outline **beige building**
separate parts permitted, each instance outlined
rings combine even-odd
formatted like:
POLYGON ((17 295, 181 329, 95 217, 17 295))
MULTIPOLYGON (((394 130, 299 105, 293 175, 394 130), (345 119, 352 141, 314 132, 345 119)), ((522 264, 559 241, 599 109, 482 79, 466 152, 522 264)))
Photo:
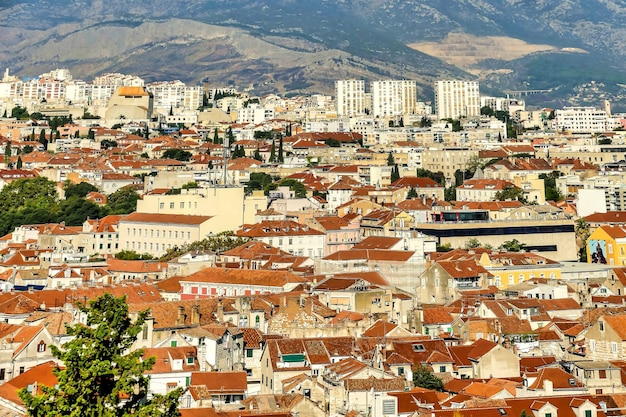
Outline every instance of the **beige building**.
POLYGON ((449 118, 456 119, 463 117, 480 116, 480 102, 479 83, 475 81, 449 80, 440 80, 435 82, 434 88, 435 96, 435 111, 439 119, 449 118))
POLYGON ((137 212, 142 213, 177 215, 208 216, 216 218, 210 223, 210 228, 207 232, 216 233, 238 229, 241 224, 248 223, 255 223, 255 216, 258 210, 264 210, 267 206, 267 197, 260 193, 256 193, 248 197, 244 196, 244 187, 216 187, 214 188, 181 189, 181 194, 174 195, 156 194, 145 195, 143 199, 138 201, 137 212))
POLYGON ((211 216, 167 214, 152 214, 135 212, 123 218, 119 223, 119 246, 121 250, 127 250, 142 253, 148 253, 154 256, 160 256, 164 254, 170 249, 201 240, 209 236, 214 226, 215 218, 211 216))
POLYGON ((153 110, 153 95, 143 87, 135 87, 123 86, 118 88, 109 100, 105 114, 105 119, 109 122, 139 121, 151 119, 153 110))

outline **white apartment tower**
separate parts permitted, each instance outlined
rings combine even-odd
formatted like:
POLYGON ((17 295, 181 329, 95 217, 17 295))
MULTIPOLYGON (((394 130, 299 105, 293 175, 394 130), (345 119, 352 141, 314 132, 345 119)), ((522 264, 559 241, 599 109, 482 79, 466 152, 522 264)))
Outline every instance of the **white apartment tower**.
POLYGON ((350 79, 352 80, 339 80, 335 82, 335 91, 337 115, 340 117, 345 116, 359 116, 365 114, 365 107, 364 103, 365 91, 365 84, 364 80, 350 79))
POLYGON ((378 81, 373 81, 370 86, 372 97, 372 116, 377 117, 396 116, 400 116, 404 114, 411 114, 415 112, 417 99, 416 98, 417 91, 415 81, 405 80, 382 80, 378 81))
POLYGON ((461 117, 471 117, 480 115, 480 102, 479 83, 475 81, 449 80, 441 80, 435 82, 434 88, 435 100, 435 110, 439 119, 444 119, 448 118, 457 119, 461 117))

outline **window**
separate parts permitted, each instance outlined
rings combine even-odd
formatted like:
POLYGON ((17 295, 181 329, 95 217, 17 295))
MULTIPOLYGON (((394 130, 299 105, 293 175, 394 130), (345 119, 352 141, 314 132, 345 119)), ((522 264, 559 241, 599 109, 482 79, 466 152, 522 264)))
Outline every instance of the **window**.
POLYGON ((603 370, 599 370, 599 378, 602 379, 606 379, 606 370, 602 369, 603 370))
POLYGON ((142 336, 143 340, 147 340, 148 338, 148 326, 144 326, 142 330, 142 336))
POLYGON ((441 373, 446 372, 446 367, 445 365, 441 365, 439 368, 439 372, 441 373))
POLYGON ((386 415, 393 415, 397 414, 396 406, 394 400, 383 400, 382 404, 383 414, 386 415))
POLYGON ((2 368, 0 370, 0 380, 5 380, 5 370, 6 369, 2 368))
POLYGON ((171 202, 169 207, 170 209, 174 209, 175 203, 173 202, 171 202))
POLYGON ((592 411, 590 410, 585 410, 585 417, 592 417, 592 411))
POLYGON ((612 342, 611 345, 611 350, 613 354, 617 353, 618 349, 618 344, 616 342, 612 342))
POLYGON ((173 347, 177 347, 177 342, 176 340, 172 340, 170 346, 173 347))
POLYGON ((37 346, 37 352, 45 352, 46 350, 46 344, 42 341, 41 340, 37 346))
POLYGON ((404 367, 398 367, 398 375, 400 376, 404 375, 404 367))
POLYGON ((20 374, 24 373, 25 369, 22 365, 19 369, 19 374, 20 374))
POLYGON ((246 357, 248 358, 252 358, 253 356, 253 349, 247 349, 246 352, 246 357))
POLYGON ((194 364, 194 357, 188 357, 187 360, 187 364, 192 365, 194 364))
POLYGON ((600 331, 604 331, 604 322, 602 321, 600 321, 598 322, 599 328, 600 331))

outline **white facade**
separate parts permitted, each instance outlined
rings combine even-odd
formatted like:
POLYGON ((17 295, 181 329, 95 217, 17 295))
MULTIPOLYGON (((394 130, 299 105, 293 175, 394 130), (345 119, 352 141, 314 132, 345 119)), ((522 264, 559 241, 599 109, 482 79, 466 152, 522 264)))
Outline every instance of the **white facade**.
POLYGON ((606 124, 608 117, 606 111, 597 109, 593 107, 565 107, 555 112, 555 130, 566 130, 575 133, 586 133, 603 132, 607 130, 606 124))
POLYGON ((457 119, 463 116, 471 117, 480 115, 480 103, 479 83, 475 81, 449 80, 441 80, 435 82, 434 88, 435 96, 435 105, 436 113, 439 119, 444 119, 448 118, 457 119))
POLYGON ((397 116, 414 113, 416 108, 416 82, 408 80, 381 80, 371 82, 372 106, 371 113, 374 117, 397 116))
POLYGON ((340 117, 345 116, 357 116, 365 114, 365 105, 364 101, 365 95, 365 84, 363 80, 353 80, 339 80, 335 82, 335 91, 337 115, 340 117))

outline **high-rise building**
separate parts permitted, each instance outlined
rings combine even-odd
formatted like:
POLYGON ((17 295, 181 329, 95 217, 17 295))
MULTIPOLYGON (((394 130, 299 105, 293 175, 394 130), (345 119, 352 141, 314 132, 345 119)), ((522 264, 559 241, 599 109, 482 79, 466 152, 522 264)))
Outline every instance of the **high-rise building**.
POLYGON ((416 108, 416 82, 408 80, 381 80, 371 82, 372 106, 371 113, 374 117, 397 116, 414 113, 416 108))
POLYGON ((362 80, 350 79, 352 80, 339 80, 335 82, 335 91, 337 115, 340 117, 345 116, 357 116, 365 114, 365 107, 364 103, 365 91, 365 82, 362 80))
POLYGON ((435 82, 434 88, 436 113, 439 119, 444 119, 448 118, 457 119, 461 117, 471 117, 480 115, 480 102, 479 83, 475 81, 449 80, 441 80, 435 82))

